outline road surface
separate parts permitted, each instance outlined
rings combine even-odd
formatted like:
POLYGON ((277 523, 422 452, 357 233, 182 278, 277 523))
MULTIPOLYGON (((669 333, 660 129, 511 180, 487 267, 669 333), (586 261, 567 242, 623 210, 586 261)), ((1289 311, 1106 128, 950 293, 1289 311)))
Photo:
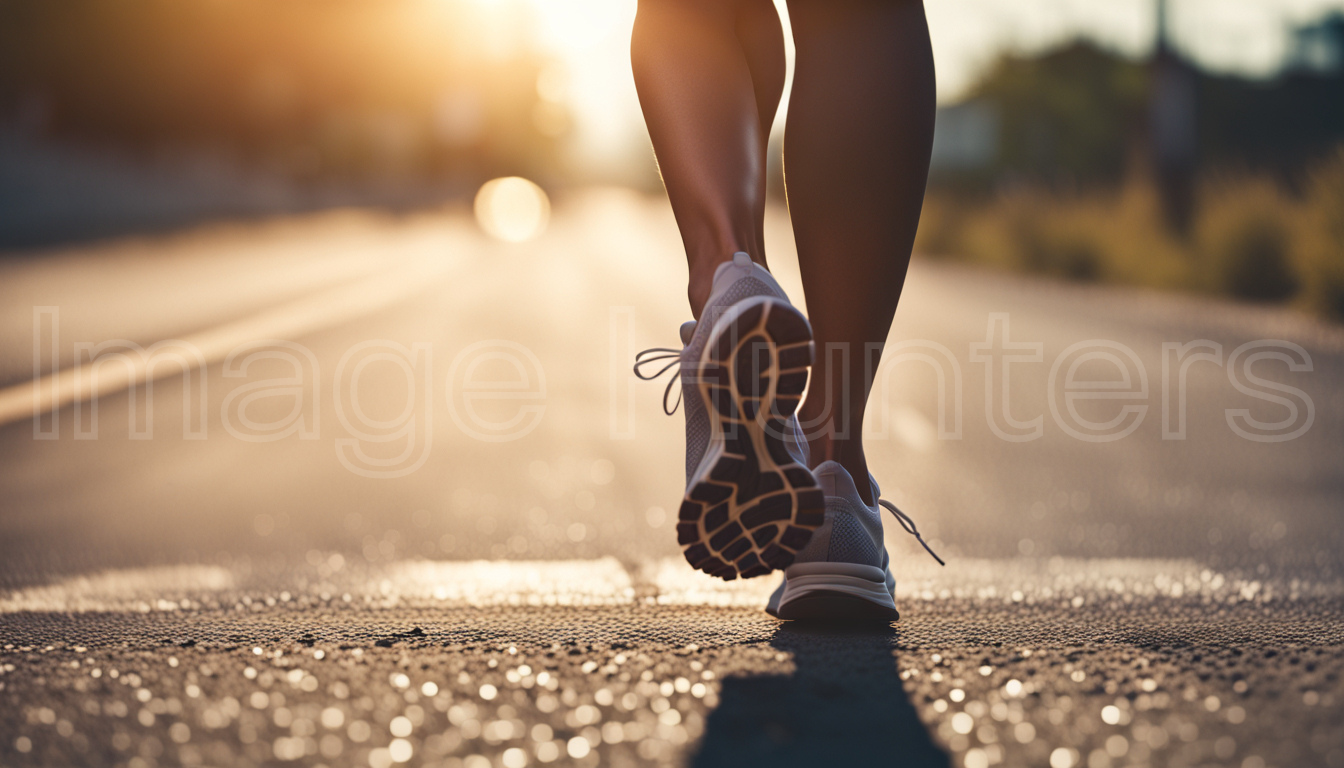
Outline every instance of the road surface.
MULTIPOLYGON (((889 525, 902 620, 887 628, 824 629, 777 622, 760 611, 773 579, 719 584, 679 563, 672 530, 681 481, 680 418, 661 414, 659 386, 628 375, 634 351, 673 344, 685 314, 678 237, 665 203, 600 189, 559 199, 549 231, 522 246, 487 241, 460 209, 396 217, 348 211, 6 258, 0 279, 0 764, 496 766, 637 764, 1137 765, 1344 766, 1342 512, 1344 497, 1344 331, 1283 310, 1024 278, 921 260, 914 264, 868 416, 870 460, 886 496, 912 515, 949 565, 943 570, 889 525), (54 412, 31 417, 34 374, 54 412)), ((801 293, 784 214, 774 210, 767 225, 772 267, 797 300, 801 293)))

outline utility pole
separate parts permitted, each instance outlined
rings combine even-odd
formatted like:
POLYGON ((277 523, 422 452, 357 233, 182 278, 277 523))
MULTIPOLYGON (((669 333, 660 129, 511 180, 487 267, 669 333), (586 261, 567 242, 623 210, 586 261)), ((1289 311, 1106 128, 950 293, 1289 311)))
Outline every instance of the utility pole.
POLYGON ((1168 0, 1155 0, 1156 28, 1155 48, 1151 64, 1148 106, 1148 137, 1154 176, 1164 217, 1169 227, 1180 236, 1188 236, 1195 211, 1195 182, 1197 158, 1196 72, 1171 44, 1169 31, 1168 0))

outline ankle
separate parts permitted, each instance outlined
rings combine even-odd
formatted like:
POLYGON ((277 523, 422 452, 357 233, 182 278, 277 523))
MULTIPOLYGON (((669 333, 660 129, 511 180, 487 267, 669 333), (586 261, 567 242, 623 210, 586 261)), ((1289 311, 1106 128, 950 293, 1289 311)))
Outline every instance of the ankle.
POLYGON ((686 295, 691 303, 691 311, 698 320, 706 302, 714 288, 714 275, 722 264, 729 261, 738 253, 748 253, 752 260, 767 269, 764 249, 751 239, 737 235, 720 234, 713 237, 705 237, 685 242, 685 254, 690 273, 686 295))
POLYGON ((712 292, 715 275, 722 264, 732 261, 737 252, 748 253, 754 262, 766 268, 763 255, 756 255, 746 248, 738 248, 726 249, 720 248, 689 260, 688 298, 694 317, 698 320, 709 297, 712 292))
POLYGON ((732 259, 732 251, 721 254, 715 252, 711 254, 700 254, 689 260, 689 271, 688 296, 694 316, 698 320, 712 291, 714 278, 718 268, 722 264, 732 259))
POLYGON ((869 479, 869 471, 861 440, 835 440, 828 437, 823 437, 809 441, 809 454, 811 469, 826 461, 834 461, 847 471, 854 482, 855 486, 863 500, 870 505, 877 503, 869 479))
POLYGON ((693 272, 688 286, 687 295, 693 318, 697 321, 701 319, 704 307, 712 289, 712 281, 697 280, 693 272))

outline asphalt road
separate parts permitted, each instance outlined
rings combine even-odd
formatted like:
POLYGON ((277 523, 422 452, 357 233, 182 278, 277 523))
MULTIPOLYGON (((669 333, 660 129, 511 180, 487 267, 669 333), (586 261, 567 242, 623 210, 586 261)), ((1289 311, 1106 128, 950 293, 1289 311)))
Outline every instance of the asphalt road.
MULTIPOLYGON (((21 413, 0 428, 0 764, 331 765, 735 764, 1343 766, 1340 516, 1344 494, 1344 333, 1283 310, 1027 279, 919 260, 913 267, 869 417, 871 460, 885 495, 912 515, 950 564, 943 570, 890 529, 902 619, 889 628, 817 628, 778 622, 760 612, 771 579, 721 585, 679 564, 671 525, 681 483, 680 420, 660 413, 658 386, 632 380, 627 363, 644 346, 672 346, 685 313, 676 228, 662 203, 607 190, 559 200, 550 230, 531 244, 488 242, 459 211, 394 218, 352 211, 6 258, 0 269, 0 417, 37 371, 77 370, 79 342, 187 340, 193 379, 163 368, 149 402, 104 371, 97 409, 69 404, 35 421, 21 413), (1222 355, 1180 368, 1163 344, 1198 342, 1222 355), (242 369, 250 340, 286 341, 242 369), (1003 352, 1036 355, 1009 371, 1004 417, 1003 352), (1077 399, 1103 391, 1129 399, 1077 399)), ((775 272, 799 296, 785 219, 772 211, 767 236, 775 272)))

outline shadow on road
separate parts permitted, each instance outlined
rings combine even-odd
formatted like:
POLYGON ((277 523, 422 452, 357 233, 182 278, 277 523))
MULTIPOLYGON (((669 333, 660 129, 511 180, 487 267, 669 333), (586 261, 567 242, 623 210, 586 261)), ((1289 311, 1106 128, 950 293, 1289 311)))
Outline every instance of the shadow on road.
POLYGON ((892 650, 898 632, 890 627, 823 628, 791 623, 781 625, 769 642, 773 648, 792 654, 797 670, 791 675, 730 676, 722 681, 720 706, 709 716, 704 741, 692 764, 697 767, 762 765, 781 766, 852 765, 898 765, 913 768, 948 768, 948 757, 934 742, 910 702, 899 678, 892 650))

